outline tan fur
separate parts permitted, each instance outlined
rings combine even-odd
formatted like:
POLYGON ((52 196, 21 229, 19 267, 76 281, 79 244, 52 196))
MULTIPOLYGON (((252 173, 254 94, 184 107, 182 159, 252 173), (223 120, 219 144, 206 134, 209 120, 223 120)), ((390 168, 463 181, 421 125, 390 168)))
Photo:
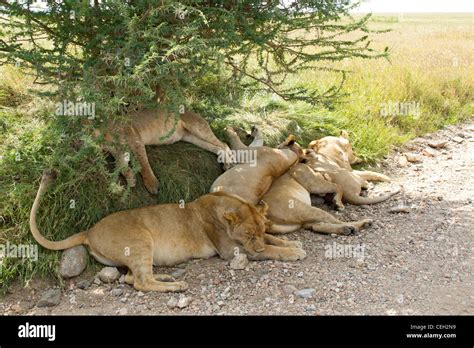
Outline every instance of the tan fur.
POLYGON ((313 151, 309 150, 305 151, 306 155, 306 163, 317 172, 324 173, 330 177, 332 181, 339 187, 339 191, 342 191, 342 195, 338 195, 336 204, 339 209, 343 209, 342 201, 357 205, 372 204, 381 202, 388 199, 392 196, 400 191, 399 189, 385 195, 377 197, 361 197, 360 195, 362 188, 367 188, 369 181, 378 181, 391 182, 390 178, 382 174, 371 171, 366 171, 352 170, 351 164, 359 163, 360 159, 356 156, 348 139, 348 132, 342 131, 340 137, 334 137, 330 136, 310 142, 309 146, 313 151))
POLYGON ((128 267, 127 282, 132 284, 139 291, 184 291, 188 285, 184 282, 162 282, 167 276, 153 276, 153 265, 174 265, 193 258, 208 258, 217 254, 224 259, 230 259, 236 251, 247 253, 251 260, 297 260, 305 257, 306 253, 295 244, 265 236, 266 212, 269 206, 265 205, 256 208, 236 196, 223 193, 206 194, 182 208, 175 204, 164 204, 117 212, 105 217, 90 229, 72 236, 62 241, 50 241, 44 238, 37 227, 36 216, 41 197, 53 177, 48 173, 44 173, 42 180, 30 214, 30 229, 37 242, 47 249, 61 250, 83 244, 88 246, 92 255, 100 262, 110 265, 128 267))
POLYGON ((250 163, 239 164, 224 173, 215 180, 211 187, 210 192, 217 192, 221 191, 237 195, 250 204, 256 205, 264 194, 268 191, 273 181, 287 171, 290 167, 298 162, 298 155, 290 148, 273 149, 265 146, 250 148, 243 144, 233 129, 229 128, 227 131, 232 150, 241 150, 256 151, 257 155, 257 165, 253 167, 250 163))
POLYGON ((313 141, 308 146, 317 153, 325 156, 335 162, 341 167, 352 171, 366 181, 375 181, 390 182, 391 180, 389 177, 382 174, 370 171, 364 171, 352 170, 351 165, 362 162, 362 160, 356 156, 349 141, 349 136, 347 131, 343 130, 342 129, 340 137, 329 136, 313 141))
POLYGON ((342 130, 340 137, 328 136, 324 137, 318 140, 311 141, 308 147, 316 152, 316 153, 324 155, 329 158, 335 162, 342 168, 352 170, 351 165, 352 164, 360 163, 361 161, 356 155, 352 148, 352 146, 349 141, 349 136, 346 130, 342 130))
POLYGON ((220 141, 213 133, 207 122, 198 114, 191 112, 186 112, 178 116, 158 110, 145 110, 132 113, 128 117, 130 122, 126 124, 114 124, 103 130, 95 130, 95 136, 103 134, 106 141, 105 149, 111 153, 115 158, 118 166, 122 167, 121 171, 130 186, 135 186, 135 178, 132 171, 129 167, 126 154, 119 151, 113 146, 113 142, 117 140, 121 143, 128 146, 141 166, 141 173, 145 186, 150 193, 157 194, 159 187, 159 183, 149 163, 145 147, 147 145, 162 145, 171 144, 180 141, 188 142, 207 150, 216 154, 220 151, 225 151, 229 149, 227 145, 220 141))
POLYGON ((292 168, 282 176, 274 181, 270 189, 262 198, 269 206, 267 217, 273 222, 267 233, 287 233, 296 231, 303 228, 323 233, 347 234, 353 234, 363 227, 370 226, 373 220, 367 219, 351 222, 344 222, 334 217, 330 214, 318 208, 311 206, 310 192, 319 194, 335 192, 340 195, 342 194, 336 185, 325 178, 323 174, 314 172, 310 167, 305 164, 301 163, 292 168))
MULTIPOLYGON (((252 174, 243 176, 238 172, 239 166, 235 167, 224 174, 227 178, 226 182, 221 182, 221 190, 228 192, 234 192, 248 199, 261 199, 269 205, 268 216, 272 223, 267 231, 271 233, 286 233, 296 231, 302 228, 306 228, 325 233, 350 234, 357 232, 361 228, 372 223, 369 219, 348 223, 340 221, 322 210, 311 206, 310 193, 328 193, 337 191, 337 185, 333 184, 324 174, 317 173, 305 164, 299 163, 288 169, 286 173, 271 180, 267 179, 272 182, 269 190, 262 190, 261 181, 268 173, 272 173, 278 162, 272 162, 280 159, 275 155, 264 157, 266 161, 259 161, 252 174)), ((279 148, 288 148, 301 155, 302 151, 295 141, 294 136, 290 136, 279 148)), ((240 140, 237 135, 230 133, 231 149, 253 149, 250 147, 246 147, 240 140)))

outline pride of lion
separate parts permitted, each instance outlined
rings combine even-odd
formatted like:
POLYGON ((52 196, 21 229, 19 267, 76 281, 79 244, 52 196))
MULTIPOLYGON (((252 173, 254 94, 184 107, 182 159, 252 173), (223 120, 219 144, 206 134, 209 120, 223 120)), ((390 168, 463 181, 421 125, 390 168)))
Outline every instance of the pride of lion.
POLYGON ((352 204, 374 204, 385 200, 397 193, 399 189, 378 197, 362 197, 362 189, 367 188, 368 181, 391 181, 387 176, 374 172, 353 170, 351 165, 360 162, 353 150, 345 131, 338 137, 330 136, 312 141, 307 149, 300 148, 292 134, 276 148, 264 146, 260 130, 254 126, 252 133, 253 141, 249 146, 245 146, 232 128, 227 129, 230 147, 215 137, 206 121, 197 114, 188 112, 174 119, 160 112, 145 111, 133 115, 131 124, 117 125, 96 132, 96 136, 103 134, 107 143, 104 148, 113 154, 129 185, 135 186, 135 179, 122 153, 113 147, 113 136, 117 135, 120 143, 127 145, 139 162, 144 183, 150 193, 158 193, 158 181, 150 167, 144 145, 167 144, 183 140, 215 153, 237 151, 255 151, 257 163, 238 162, 231 168, 224 164, 226 171, 212 183, 209 193, 183 205, 175 204, 161 204, 117 212, 105 217, 89 229, 61 241, 50 241, 43 236, 37 225, 36 218, 42 196, 54 178, 54 171, 45 171, 30 213, 30 229, 37 242, 46 249, 63 250, 79 245, 85 245, 96 260, 105 265, 128 268, 124 281, 140 291, 174 292, 187 290, 188 284, 167 275, 153 273, 153 266, 168 266, 178 264, 188 260, 216 256, 229 260, 239 253, 244 254, 251 260, 271 260, 294 261, 305 259, 306 255, 300 242, 278 238, 274 235, 307 229, 322 233, 351 235, 371 225, 371 219, 346 222, 338 219, 329 213, 311 205, 311 194, 334 194, 333 201, 337 209, 344 209, 344 202, 352 204))

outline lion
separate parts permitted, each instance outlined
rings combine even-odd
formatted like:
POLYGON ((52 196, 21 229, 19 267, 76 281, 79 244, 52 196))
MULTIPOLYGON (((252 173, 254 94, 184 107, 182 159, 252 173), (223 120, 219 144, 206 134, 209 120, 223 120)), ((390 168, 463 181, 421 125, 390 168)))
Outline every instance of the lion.
POLYGON ((355 205, 366 205, 380 203, 390 198, 394 195, 400 192, 400 187, 386 194, 374 197, 364 197, 360 195, 363 188, 367 188, 368 184, 367 180, 374 180, 378 181, 379 177, 369 174, 374 172, 367 172, 366 175, 359 175, 360 171, 352 171, 341 167, 335 162, 324 155, 318 154, 311 150, 306 152, 305 163, 316 172, 323 173, 329 177, 333 183, 337 185, 336 195, 334 196, 335 204, 338 209, 343 210, 344 208, 343 202, 349 203, 355 205))
POLYGON ((226 129, 232 151, 239 151, 254 152, 256 157, 256 163, 241 163, 228 170, 218 177, 211 186, 210 192, 217 192, 222 191, 239 196, 245 201, 251 204, 256 205, 264 194, 268 191, 273 181, 282 175, 292 166, 298 162, 303 153, 300 149, 282 146, 280 149, 274 149, 266 146, 250 147, 244 145, 234 130, 230 127, 226 129))
POLYGON ((337 163, 340 167, 351 171, 365 181, 363 181, 363 189, 368 185, 367 181, 372 181, 391 182, 391 179, 387 176, 377 172, 353 170, 351 165, 361 163, 362 161, 355 153, 349 140, 349 135, 347 131, 342 130, 339 137, 331 136, 327 136, 309 143, 308 147, 316 153, 324 156, 337 163))
POLYGON ((246 253, 250 260, 275 260, 294 261, 303 259, 306 255, 299 242, 286 241, 264 233, 267 221, 265 217, 268 208, 266 204, 254 206, 245 202, 237 196, 221 193, 207 194, 182 207, 177 204, 162 204, 122 211, 111 214, 101 220, 88 230, 76 234, 62 241, 51 241, 43 237, 37 226, 36 217, 41 198, 50 182, 54 180, 54 174, 45 171, 30 213, 30 229, 35 240, 43 247, 52 250, 63 250, 79 245, 86 245, 95 259, 108 266, 126 266, 129 270, 124 280, 137 290, 144 291, 173 292, 186 290, 188 286, 186 282, 178 281, 167 275, 153 275, 153 265, 174 265, 195 258, 207 258, 217 255, 226 260, 231 259, 235 252, 246 253))
MULTIPOLYGON (((129 166, 129 158, 128 154, 117 149, 113 144, 114 136, 118 134, 118 141, 123 145, 128 145, 141 167, 140 171, 146 188, 151 194, 157 194, 159 189, 159 183, 149 163, 145 145, 164 145, 182 141, 188 142, 216 154, 222 151, 228 151, 229 147, 214 135, 209 125, 199 114, 187 111, 177 116, 161 110, 143 110, 130 113, 128 124, 114 123, 105 129, 93 131, 95 136, 103 135, 105 142, 104 149, 111 153, 130 187, 134 187, 136 183, 135 175, 129 166)), ((230 166, 225 163, 224 170, 230 166)))
MULTIPOLYGON (((336 192, 338 188, 337 184, 332 183, 329 176, 316 172, 307 165, 303 163, 294 162, 282 175, 272 180, 271 186, 262 193, 262 177, 269 180, 265 174, 272 171, 277 164, 268 160, 258 162, 257 170, 252 175, 240 176, 238 170, 240 166, 235 167, 225 173, 229 178, 221 190, 228 192, 243 192, 243 197, 257 197, 269 205, 267 216, 271 222, 267 230, 268 233, 287 233, 296 231, 302 228, 311 229, 316 232, 341 234, 348 235, 357 233, 360 229, 371 225, 372 220, 368 219, 352 222, 344 222, 337 219, 330 214, 318 208, 311 206, 310 192, 320 194, 336 192)), ((232 149, 252 149, 243 144, 235 132, 230 131, 228 135, 232 149)), ((279 148, 286 148, 301 155, 302 150, 294 140, 294 136, 290 136, 285 143, 280 144, 279 148)), ((273 156, 269 160, 277 161, 279 157, 273 156)))

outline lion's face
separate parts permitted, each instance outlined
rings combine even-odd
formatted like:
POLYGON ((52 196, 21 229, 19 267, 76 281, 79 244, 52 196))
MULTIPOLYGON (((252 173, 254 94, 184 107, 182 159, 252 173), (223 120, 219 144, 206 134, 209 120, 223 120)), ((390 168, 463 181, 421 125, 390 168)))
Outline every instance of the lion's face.
POLYGON ((340 137, 335 138, 336 148, 337 146, 340 150, 341 157, 345 160, 352 164, 360 163, 361 161, 356 155, 349 140, 345 137, 342 136, 340 137))
POLYGON ((228 234, 230 238, 236 241, 243 246, 243 247, 249 254, 254 255, 261 252, 265 249, 264 235, 268 221, 265 217, 266 211, 269 207, 267 205, 255 207, 243 204, 242 207, 235 212, 227 212, 223 214, 228 223, 228 234))
POLYGON ((309 146, 311 148, 316 152, 327 156, 341 163, 354 164, 362 162, 360 158, 357 157, 348 138, 348 135, 346 131, 342 131, 339 137, 328 136, 310 143, 309 146))

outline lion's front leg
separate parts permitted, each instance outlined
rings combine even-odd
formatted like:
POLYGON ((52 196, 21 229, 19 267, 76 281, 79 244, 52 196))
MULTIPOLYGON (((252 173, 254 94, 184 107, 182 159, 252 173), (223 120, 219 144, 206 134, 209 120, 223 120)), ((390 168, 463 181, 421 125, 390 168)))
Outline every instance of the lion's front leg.
POLYGON ((290 241, 273 236, 269 234, 265 233, 265 243, 270 245, 291 248, 302 248, 302 243, 298 241, 290 241))
POLYGON ((248 256, 250 260, 268 260, 291 261, 295 261, 304 259, 306 257, 306 253, 303 249, 291 247, 283 247, 266 244, 263 252, 248 256))

